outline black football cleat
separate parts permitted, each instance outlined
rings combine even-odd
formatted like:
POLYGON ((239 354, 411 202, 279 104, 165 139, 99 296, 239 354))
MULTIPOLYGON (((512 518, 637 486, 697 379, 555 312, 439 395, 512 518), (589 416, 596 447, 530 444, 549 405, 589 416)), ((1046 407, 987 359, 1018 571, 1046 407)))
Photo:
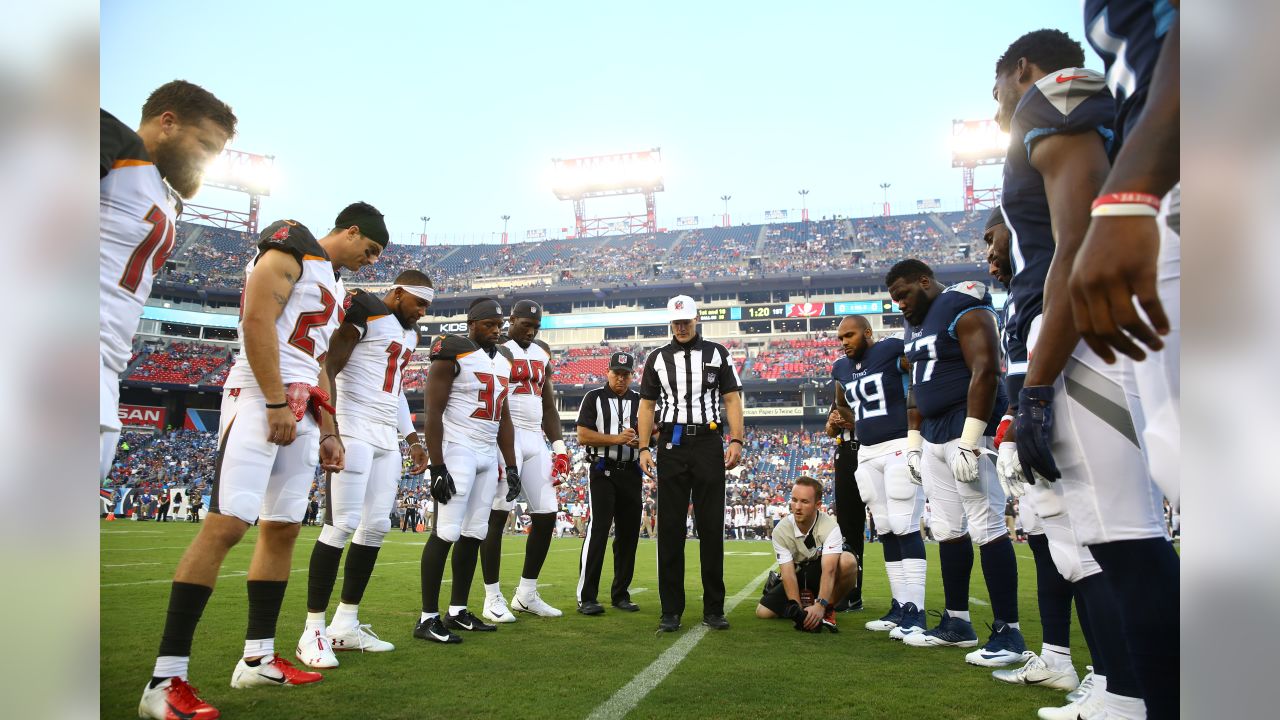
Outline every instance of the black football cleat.
POLYGON ((445 626, 451 630, 459 630, 473 632, 495 632, 497 629, 496 625, 485 623, 477 617, 472 614, 469 610, 464 609, 456 615, 447 615, 445 621, 445 626))
POLYGON ((673 614, 662 614, 658 629, 661 632, 676 632, 681 626, 680 616, 673 614))
POLYGON ((704 614, 702 624, 714 630, 727 630, 730 626, 726 617, 722 614, 704 614))
POLYGON ((605 611, 602 605, 594 601, 587 601, 578 604, 578 612, 584 615, 591 616, 602 615, 605 611))
POLYGON ((461 643, 463 639, 459 636, 449 631, 444 625, 440 617, 436 616, 425 621, 419 622, 413 632, 413 637, 445 644, 454 644, 461 643))

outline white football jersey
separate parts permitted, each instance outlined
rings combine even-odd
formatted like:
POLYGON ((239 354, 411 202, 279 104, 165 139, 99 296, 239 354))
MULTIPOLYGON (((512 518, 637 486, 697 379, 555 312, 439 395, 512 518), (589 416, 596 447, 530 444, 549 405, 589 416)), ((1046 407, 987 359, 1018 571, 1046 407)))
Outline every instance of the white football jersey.
POLYGON ((432 347, 432 359, 447 359, 455 362, 457 370, 443 416, 444 439, 449 442, 456 442, 480 451, 493 451, 496 445, 503 403, 507 398, 512 366, 509 349, 499 344, 491 356, 468 338, 456 335, 444 335, 437 338, 432 347))
POLYGON ((163 267, 175 244, 176 221, 181 209, 181 201, 151 161, 139 135, 105 111, 100 111, 101 129, 100 188, 100 352, 104 366, 118 374, 125 370, 131 356, 132 342, 156 274, 163 267))
POLYGON ((354 325, 360 332, 361 336, 342 371, 336 377, 337 414, 356 416, 373 422, 395 426, 398 422, 402 375, 417 346, 418 334, 416 326, 406 328, 379 297, 359 289, 344 299, 344 322, 354 325))
MULTIPOLYGON (((246 285, 256 263, 263 253, 273 249, 289 252, 298 258, 303 270, 275 324, 280 356, 280 375, 284 385, 299 382, 317 385, 321 368, 331 335, 342 320, 339 303, 345 294, 342 282, 337 276, 328 255, 305 227, 293 221, 279 221, 270 227, 281 226, 271 235, 264 231, 264 238, 259 244, 259 254, 246 266, 246 285)), ((249 364, 244 343, 243 318, 238 328, 241 347, 225 382, 227 388, 257 387, 257 381, 249 364)))
POLYGON ((508 404, 513 424, 517 428, 538 432, 542 432, 543 409, 543 390, 546 376, 551 373, 551 357, 549 347, 541 341, 535 339, 526 349, 514 340, 508 340, 503 344, 512 354, 511 384, 508 404))

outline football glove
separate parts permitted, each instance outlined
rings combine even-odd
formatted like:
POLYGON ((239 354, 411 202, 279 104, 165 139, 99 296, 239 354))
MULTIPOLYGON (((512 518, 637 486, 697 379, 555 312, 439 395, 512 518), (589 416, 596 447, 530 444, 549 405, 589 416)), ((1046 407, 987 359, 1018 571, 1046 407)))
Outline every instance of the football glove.
POLYGON ((442 505, 447 503, 457 491, 453 480, 445 464, 428 466, 431 478, 431 486, 430 491, 432 498, 442 505))
POLYGON ((979 480, 978 462, 981 457, 976 447, 961 440, 951 452, 948 458, 948 463, 956 481, 971 484, 979 480))
POLYGON ((518 468, 514 466, 506 466, 505 473, 508 490, 505 499, 508 503, 514 501, 519 494, 521 489, 521 483, 518 468))
POLYGON ((1008 498, 1017 498, 1025 494, 1027 481, 1019 461, 1016 442, 1007 441, 1002 443, 999 449, 996 465, 997 475, 1008 498))
POLYGON ((552 443, 552 448, 553 456, 551 473, 552 483, 553 487, 559 486, 562 481, 562 476, 567 475, 570 469, 570 458, 567 452, 567 448, 563 440, 559 440, 552 443))
POLYGON ((994 438, 994 447, 998 450, 1003 442, 1008 429, 1011 425, 1014 419, 1012 415, 1003 415, 999 423, 994 438))
POLYGON ((1052 404, 1054 397, 1053 386, 1027 386, 1020 391, 1017 414, 1014 427, 1017 439, 1017 449, 1024 476, 1030 480, 1038 474, 1050 482, 1062 477, 1052 456, 1051 443, 1053 420, 1052 404))
POLYGON ((910 475, 911 482, 918 486, 922 486, 922 450, 921 448, 907 450, 907 465, 910 475))

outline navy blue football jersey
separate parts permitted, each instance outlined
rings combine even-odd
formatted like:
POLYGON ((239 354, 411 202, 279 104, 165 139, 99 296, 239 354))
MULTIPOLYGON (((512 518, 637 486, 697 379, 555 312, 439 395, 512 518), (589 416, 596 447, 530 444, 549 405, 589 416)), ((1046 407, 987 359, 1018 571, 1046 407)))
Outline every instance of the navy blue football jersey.
POLYGON ((1118 103, 1115 127, 1117 138, 1111 152, 1117 152, 1141 114, 1164 40, 1179 11, 1167 0, 1086 0, 1083 4, 1087 41, 1104 61, 1107 85, 1118 103))
POLYGON ((833 364, 832 377, 843 390, 845 397, 855 416, 855 429, 858 442, 863 445, 871 445, 907 437, 906 390, 910 379, 901 368, 901 358, 904 353, 904 344, 902 338, 890 337, 875 342, 857 361, 843 356, 833 364))
POLYGON ((1029 362, 1025 343, 1013 334, 1011 321, 1016 311, 1012 300, 1007 300, 1001 312, 1001 339, 1003 380, 1005 391, 1010 403, 1015 403, 1023 386, 1029 362))
POLYGON ((1105 145, 1111 142, 1116 105, 1100 73, 1088 69, 1070 68, 1046 75, 1027 91, 1018 103, 1011 120, 1011 138, 1005 164, 1001 204, 1007 227, 1011 233, 1010 256, 1014 276, 1010 282, 1009 299, 1016 309, 1009 322, 1013 335, 1025 344, 1030 323, 1042 313, 1044 285, 1056 246, 1052 233, 1050 214, 1042 176, 1029 162, 1034 142, 1054 134, 1098 133, 1105 145))
MULTIPOLYGON (((967 409, 967 398, 971 377, 955 332, 960 317, 971 311, 995 313, 990 294, 983 283, 974 281, 954 285, 946 289, 933 300, 919 328, 906 321, 904 331, 904 350, 911 367, 911 376, 917 408, 923 417, 921 431, 925 440, 940 445, 961 436, 967 409)), ((985 435, 993 435, 1008 404, 1003 385, 997 382, 997 395, 985 435)))

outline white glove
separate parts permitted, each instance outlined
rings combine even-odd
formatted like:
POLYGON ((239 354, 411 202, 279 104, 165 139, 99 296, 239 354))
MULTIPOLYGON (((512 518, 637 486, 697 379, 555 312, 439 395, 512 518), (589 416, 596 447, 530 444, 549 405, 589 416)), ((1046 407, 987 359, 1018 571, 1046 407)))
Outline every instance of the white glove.
POLYGON ((1017 452, 1015 442, 1005 440, 1000 446, 996 464, 997 474, 1007 497, 1012 498, 1018 498, 1026 493, 1026 481, 1017 452))
POLYGON ((981 456, 977 446, 986 428, 986 422, 975 418, 966 418, 962 434, 957 444, 948 457, 948 463, 956 481, 968 484, 976 483, 979 479, 978 462, 981 456))
POLYGON ((917 430, 908 430, 908 448, 906 458, 906 462, 909 472, 911 482, 918 486, 922 486, 922 447, 923 439, 921 433, 917 430))

